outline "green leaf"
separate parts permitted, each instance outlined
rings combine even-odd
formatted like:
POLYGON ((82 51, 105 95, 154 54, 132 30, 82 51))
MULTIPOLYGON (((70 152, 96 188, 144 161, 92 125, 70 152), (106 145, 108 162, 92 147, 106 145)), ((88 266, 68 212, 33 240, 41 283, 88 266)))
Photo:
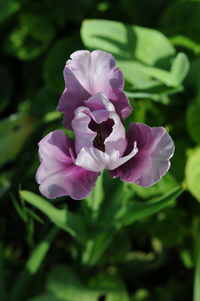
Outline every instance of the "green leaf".
POLYGON ((188 37, 187 37, 183 35, 176 35, 171 37, 170 36, 170 40, 174 46, 184 47, 192 51, 197 55, 199 55, 200 53, 200 44, 197 43, 193 40, 188 37))
POLYGON ((84 285, 79 279, 75 273, 70 267, 60 265, 53 268, 48 278, 47 285, 47 291, 48 293, 64 300, 77 301, 83 300, 84 301, 98 301, 101 296, 105 296, 105 301, 129 301, 128 295, 122 282, 116 275, 100 274, 96 276, 92 276, 89 285, 84 285))
POLYGON ((168 172, 159 182, 152 186, 148 188, 143 187, 136 184, 132 183, 129 185, 130 189, 131 189, 139 196, 145 199, 148 199, 162 195, 166 193, 176 187, 177 187, 178 184, 174 177, 168 172))
POLYGON ((127 207, 126 212, 119 218, 118 223, 121 226, 125 226, 131 224, 136 221, 147 217, 158 212, 169 205, 171 201, 175 199, 183 192, 183 188, 179 186, 174 189, 170 192, 168 193, 163 196, 157 198, 152 201, 144 202, 130 202, 128 206, 127 207))
POLYGON ((100 295, 100 296, 104 296, 106 301, 129 301, 129 297, 127 292, 122 281, 121 280, 116 274, 112 275, 104 273, 101 273, 94 277, 91 278, 90 287, 97 291, 99 291, 100 295))
POLYGON ((85 247, 82 253, 82 264, 89 266, 94 266, 102 256, 114 238, 115 230, 113 227, 111 230, 109 226, 107 229, 98 229, 97 233, 96 233, 85 242, 85 247))
POLYGON ((30 257, 26 263, 25 267, 15 280, 14 286, 11 291, 10 300, 13 301, 21 301, 23 297, 25 288, 27 287, 30 282, 32 278, 37 272, 41 266, 48 251, 51 246, 51 244, 57 234, 59 230, 56 228, 52 228, 42 242, 40 242, 33 252, 30 257))
POLYGON ((175 51, 173 47, 165 36, 161 32, 151 29, 132 25, 130 26, 119 22, 106 20, 98 20, 93 19, 89 20, 85 20, 82 25, 81 34, 84 44, 88 47, 92 49, 103 49, 112 53, 119 58, 136 59, 141 62, 151 66, 155 64, 158 59, 163 59, 170 55, 174 55, 175 51))
POLYGON ((11 116, 7 118, 0 121, 0 135, 1 139, 0 156, 0 166, 4 165, 3 164, 16 158, 16 157, 23 147, 26 141, 29 137, 33 130, 33 120, 31 117, 19 115, 11 115, 11 116))
POLYGON ((91 210, 91 215, 93 219, 96 219, 97 215, 98 215, 99 209, 101 205, 104 198, 103 183, 103 171, 100 176, 98 178, 94 188, 93 189, 89 195, 85 200, 86 203, 88 208, 91 210))
POLYGON ((125 24, 119 22, 104 20, 87 20, 82 23, 81 36, 85 45, 91 49, 101 49, 112 53, 117 59, 118 65, 125 74, 126 79, 136 88, 145 88, 154 86, 158 84, 158 81, 153 78, 155 78, 165 82, 170 83, 170 75, 166 70, 162 70, 162 68, 166 68, 170 63, 169 58, 175 55, 175 50, 166 37, 160 32, 152 29, 136 26, 125 25, 125 24))
POLYGON ((185 78, 188 73, 189 69, 189 61, 187 57, 184 53, 179 53, 174 60, 172 64, 171 70, 172 74, 173 82, 173 86, 177 86, 181 84, 185 78))
POLYGON ((163 89, 165 90, 160 92, 158 91, 157 93, 143 92, 138 92, 140 91, 134 92, 130 92, 126 91, 126 93, 127 97, 139 99, 150 99, 156 102, 161 102, 161 103, 166 105, 170 104, 169 97, 167 97, 176 93, 184 91, 182 86, 178 86, 175 88, 169 88, 163 89))
POLYGON ((47 287, 46 289, 48 293, 58 298, 61 298, 65 300, 76 301, 96 301, 98 300, 99 292, 92 289, 90 289, 83 285, 74 272, 70 267, 60 265, 55 267, 51 270, 51 271, 48 277, 47 283, 47 287))
POLYGON ((189 190, 194 197, 199 201, 200 201, 200 187, 199 183, 200 175, 200 148, 198 148, 191 152, 187 161, 185 173, 186 181, 186 185, 189 190))
POLYGON ((55 225, 61 229, 62 229, 67 232, 81 242, 84 242, 86 233, 85 232, 85 226, 81 217, 78 215, 69 211, 66 207, 63 209, 59 209, 55 208, 52 204, 44 199, 33 193, 28 191, 20 191, 20 195, 25 201, 34 206, 47 216, 55 225))

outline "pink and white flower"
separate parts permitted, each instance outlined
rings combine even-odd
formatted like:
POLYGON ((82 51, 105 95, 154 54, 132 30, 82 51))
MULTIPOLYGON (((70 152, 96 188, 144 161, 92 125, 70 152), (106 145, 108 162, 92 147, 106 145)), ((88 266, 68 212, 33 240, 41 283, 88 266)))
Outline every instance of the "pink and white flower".
POLYGON ((114 103, 110 101, 104 93, 99 92, 90 97, 74 110, 71 125, 75 135, 75 139, 71 140, 60 130, 52 132, 40 141, 39 146, 39 153, 41 164, 37 172, 36 178, 40 186, 40 192, 48 198, 54 198, 64 195, 68 195, 75 199, 81 199, 87 196, 90 191, 95 184, 97 178, 103 169, 108 169, 113 178, 120 177, 120 179, 126 182, 134 182, 145 187, 149 187, 159 181, 163 175, 167 172, 170 166, 170 160, 174 151, 174 144, 171 138, 163 127, 150 127, 144 124, 131 123, 127 136, 120 117, 116 111, 114 103))

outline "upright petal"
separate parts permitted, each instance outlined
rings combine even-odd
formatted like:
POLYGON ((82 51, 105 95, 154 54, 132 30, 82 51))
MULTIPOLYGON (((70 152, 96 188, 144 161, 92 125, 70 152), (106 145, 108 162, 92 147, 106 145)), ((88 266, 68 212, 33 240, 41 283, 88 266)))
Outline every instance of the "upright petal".
POLYGON ((114 58, 111 54, 98 50, 91 52, 82 50, 74 52, 71 56, 71 59, 67 61, 66 66, 64 70, 64 74, 66 87, 61 98, 57 109, 65 114, 64 121, 66 126, 70 128, 70 123, 73 118, 73 113, 70 118, 69 110, 73 112, 76 107, 83 105, 83 102, 89 98, 89 96, 94 95, 100 92, 104 93, 114 105, 117 113, 124 119, 130 114, 132 110, 127 97, 123 91, 124 81, 122 72, 116 67, 116 63, 114 58), (73 107, 73 111, 69 109, 73 107))
POLYGON ((65 88, 59 101, 59 103, 57 107, 57 110, 64 113, 63 123, 66 128, 71 129, 71 122, 74 116, 74 112, 76 108, 82 105, 84 105, 84 100, 87 100, 90 96, 90 95, 84 88, 70 69, 66 66, 64 70, 65 88))
POLYGON ((129 182, 134 182, 142 186, 147 187, 151 186, 159 181, 163 175, 167 172, 170 166, 170 159, 174 152, 174 145, 173 141, 169 135, 163 127, 150 127, 144 124, 132 123, 129 130, 127 138, 128 138, 128 146, 125 154, 129 153, 133 147, 134 142, 136 141, 138 149, 137 154, 127 162, 111 172, 113 177, 120 177, 122 181, 129 182))
POLYGON ((39 167, 36 175, 36 179, 40 186, 39 188, 41 193, 48 198, 54 198, 65 195, 68 195, 75 199, 82 199, 87 196, 90 191, 95 184, 96 179, 99 174, 94 172, 88 171, 80 167, 75 165, 72 157, 71 156, 72 152, 74 152, 74 146, 72 141, 67 138, 61 130, 56 131, 52 132, 42 139, 39 144, 39 155, 41 163, 39 167))
POLYGON ((105 140, 105 151, 110 155, 112 155, 113 150, 115 150, 119 151, 119 156, 121 157, 126 149, 127 147, 127 141, 126 136, 125 129, 119 117, 115 112, 111 112, 109 115, 109 118, 113 120, 114 124, 112 128, 112 132, 111 133, 105 140))

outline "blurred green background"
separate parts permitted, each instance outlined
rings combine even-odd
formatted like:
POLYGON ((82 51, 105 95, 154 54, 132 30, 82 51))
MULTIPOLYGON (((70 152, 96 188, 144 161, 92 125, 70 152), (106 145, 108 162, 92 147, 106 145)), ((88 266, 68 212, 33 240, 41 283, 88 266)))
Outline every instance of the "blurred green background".
POLYGON ((109 0, 105 1, 91 0, 0 0, 0 34, 1 38, 0 57, 0 258, 0 300, 13 301, 130 301, 200 301, 200 295, 200 146, 200 1, 196 0, 109 0), (38 186, 34 179, 38 164, 37 144, 43 136, 51 131, 62 127, 62 115, 55 110, 64 87, 63 68, 71 53, 80 49, 100 49, 113 53, 125 77, 125 90, 135 111, 126 121, 126 126, 132 121, 146 123, 151 126, 165 126, 174 140, 176 149, 169 173, 157 184, 151 188, 145 189, 133 184, 123 184, 118 181, 112 181, 105 172, 99 181, 96 190, 84 201, 74 201, 68 197, 46 202, 39 198, 38 186), (180 185, 186 188, 182 194, 176 189, 180 185), (19 196, 19 190, 27 190, 35 193, 22 192, 19 196), (152 205, 151 200, 157 200, 160 204, 152 205), (67 212, 66 220, 61 218, 67 212), (43 210, 38 204, 44 204, 43 210), (62 212, 55 209, 62 208, 62 212))

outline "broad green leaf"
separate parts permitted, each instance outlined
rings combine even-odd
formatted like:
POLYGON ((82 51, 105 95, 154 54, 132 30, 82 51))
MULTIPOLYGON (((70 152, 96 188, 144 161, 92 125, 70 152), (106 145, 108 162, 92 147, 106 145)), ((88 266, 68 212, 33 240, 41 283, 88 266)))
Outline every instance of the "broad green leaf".
POLYGON ((77 301, 83 300, 84 301, 99 301, 100 296, 104 296, 106 301, 129 301, 129 298, 124 286, 120 279, 117 276, 105 274, 98 274, 100 275, 90 277, 91 279, 88 285, 83 284, 79 279, 73 270, 69 267, 60 265, 53 268, 48 278, 47 285, 46 289, 48 293, 64 300, 77 301))
POLYGON ((125 25, 125 24, 118 22, 106 20, 87 20, 83 22, 81 34, 84 44, 91 49, 101 49, 112 53, 117 59, 118 65, 125 74, 127 80, 137 88, 146 88, 154 86, 158 84, 158 81, 153 78, 156 78, 171 85, 169 72, 162 70, 162 68, 170 65, 169 57, 175 56, 175 50, 166 37, 160 32, 152 29, 136 26, 125 25))
POLYGON ((187 161, 185 173, 186 181, 186 185, 189 190, 195 198, 199 201, 200 201, 200 187, 199 183, 200 175, 200 148, 197 148, 197 149, 191 152, 187 161))
POLYGON ((146 73, 150 75, 158 80, 159 80, 165 84, 170 87, 176 87, 180 85, 185 78, 189 70, 189 62, 187 56, 183 53, 179 53, 175 58, 172 64, 170 71, 160 70, 162 69, 156 68, 148 68, 146 71, 146 73))
POLYGON ((154 92, 156 93, 144 92, 129 92, 127 91, 125 92, 128 97, 138 99, 150 99, 156 102, 161 102, 161 103, 166 105, 170 104, 170 101, 168 96, 172 95, 176 93, 184 91, 183 90, 183 86, 178 86, 175 88, 166 88, 162 91, 154 92))
POLYGON ((0 135, 1 139, 0 156, 0 166, 1 166, 5 163, 14 159, 22 149, 26 141, 29 137, 31 134, 33 130, 33 120, 31 117, 27 116, 15 115, 11 115, 11 116, 7 118, 0 121, 0 135))
MULTIPOLYGON (((200 106, 200 101, 194 101, 195 102, 191 103, 187 109, 186 114, 186 122, 188 133, 189 131, 190 136, 195 143, 200 144, 200 106)), ((200 100, 200 98, 198 99, 200 100)))
POLYGON ((76 275, 72 268, 65 266, 60 265, 53 268, 48 277, 46 290, 50 294, 58 298, 65 299, 63 300, 78 301, 98 301, 99 292, 92 289, 90 289, 83 285, 76 275))
POLYGON ((177 187, 168 193, 153 200, 154 201, 142 202, 130 202, 128 206, 127 207, 126 212, 119 218, 118 223, 121 226, 129 225, 138 220, 143 219, 149 216, 158 212, 169 205, 171 201, 175 199, 183 192, 183 188, 181 187, 177 187))
POLYGON ((48 251, 59 230, 56 228, 52 228, 48 233, 46 237, 41 241, 35 249, 26 263, 25 267, 21 272, 15 281, 14 286, 11 291, 10 300, 13 301, 21 301, 23 297, 25 288, 27 287, 30 282, 32 278, 37 272, 41 266, 48 251))
POLYGON ((16 12, 20 9, 21 4, 19 0, 0 0, 0 24, 7 18, 16 12))
POLYGON ((48 201, 31 192, 27 191, 20 191, 20 195, 25 201, 34 206, 38 209, 44 214, 58 227, 62 229, 67 232, 81 242, 84 242, 86 233, 85 232, 85 227, 82 218, 78 215, 74 213, 69 211, 66 207, 63 209, 58 209, 56 208, 48 201))
POLYGON ((114 54, 118 59, 122 58, 131 59, 135 58, 136 60, 148 65, 154 65, 159 59, 163 59, 170 55, 174 55, 175 51, 173 47, 165 36, 161 32, 151 29, 143 27, 126 25, 122 23, 114 21, 104 20, 98 20, 93 19, 89 20, 85 20, 82 25, 81 34, 82 39, 86 46, 92 49, 102 49, 110 52, 114 54))
POLYGON ((187 57, 184 53, 178 53, 172 64, 171 70, 173 81, 173 86, 177 86, 180 85, 185 78, 188 73, 189 69, 189 61, 187 57))

